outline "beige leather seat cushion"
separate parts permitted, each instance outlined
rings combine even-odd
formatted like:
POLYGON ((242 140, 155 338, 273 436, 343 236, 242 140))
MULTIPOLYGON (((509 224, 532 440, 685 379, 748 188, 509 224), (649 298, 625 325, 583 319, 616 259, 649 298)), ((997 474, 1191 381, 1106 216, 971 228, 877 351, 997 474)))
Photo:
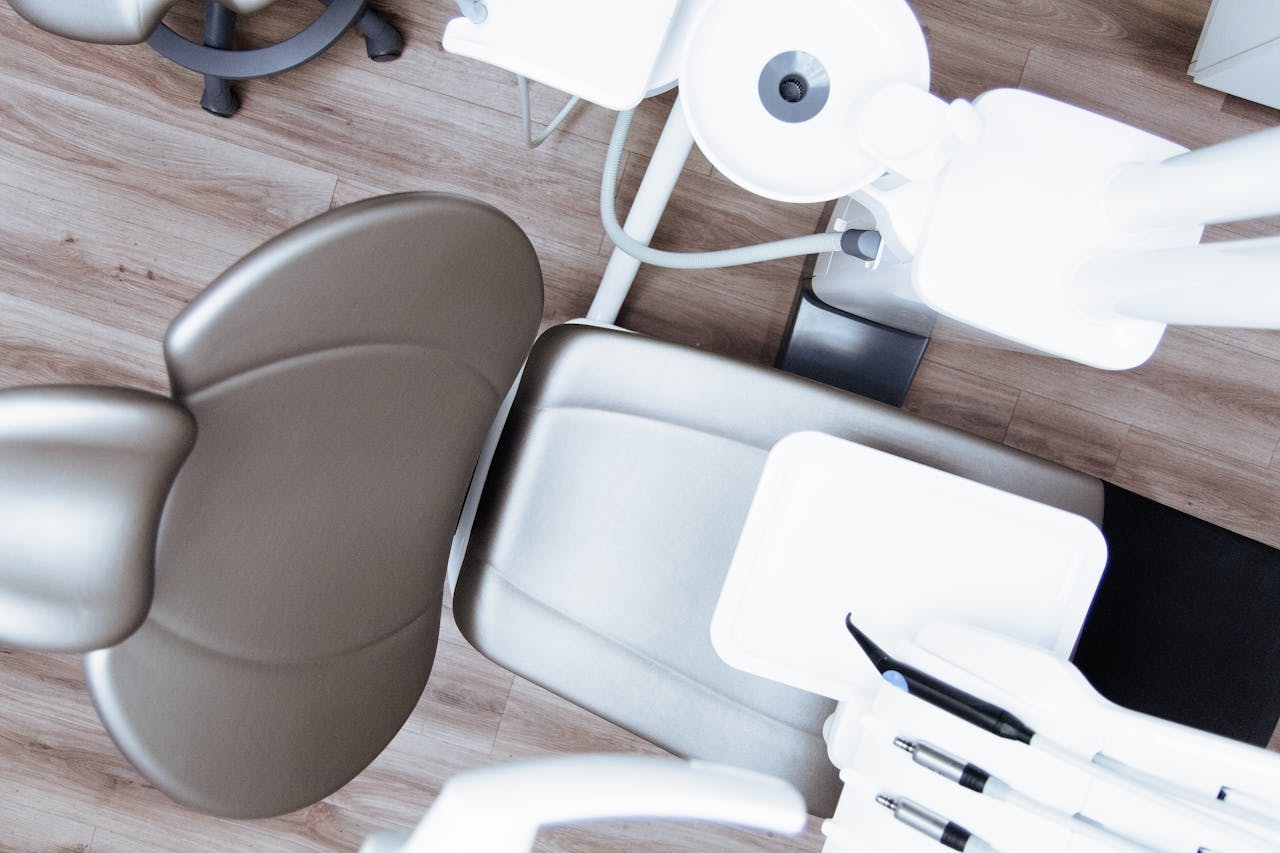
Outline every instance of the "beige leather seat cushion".
POLYGON ((580 326, 561 326, 548 331, 534 348, 489 478, 455 596, 454 614, 467 638, 493 660, 679 755, 727 762, 786 777, 803 791, 814 814, 830 815, 839 787, 819 730, 834 705, 824 699, 736 671, 719 660, 708 637, 711 615, 768 450, 781 437, 798 430, 822 430, 1099 520, 1103 493, 1098 481, 1024 454, 911 416, 895 409, 788 375, 635 335, 580 326))

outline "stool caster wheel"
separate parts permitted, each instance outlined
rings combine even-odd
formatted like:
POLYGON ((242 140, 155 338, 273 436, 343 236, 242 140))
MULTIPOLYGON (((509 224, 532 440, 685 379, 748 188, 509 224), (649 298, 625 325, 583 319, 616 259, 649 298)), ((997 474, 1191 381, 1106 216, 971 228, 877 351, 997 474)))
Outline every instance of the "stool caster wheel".
POLYGON ((220 117, 229 118, 237 112, 241 104, 240 99, 227 80, 213 78, 206 81, 205 89, 200 101, 200 106, 209 113, 220 117))
POLYGON ((383 31, 374 36, 365 35, 367 56, 375 62, 386 62, 395 60, 401 56, 404 44, 403 39, 399 32, 388 25, 383 31))

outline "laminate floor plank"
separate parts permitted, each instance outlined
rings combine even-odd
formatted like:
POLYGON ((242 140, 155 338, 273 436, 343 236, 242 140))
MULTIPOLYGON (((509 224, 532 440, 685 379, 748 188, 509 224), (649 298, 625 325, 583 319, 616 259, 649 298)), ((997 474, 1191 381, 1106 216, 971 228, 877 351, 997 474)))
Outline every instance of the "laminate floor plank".
POLYGON ((161 342, 156 339, 121 330, 111 326, 0 291, 0 387, 36 384, 93 384, 134 387, 159 393, 167 393, 168 383, 163 364, 161 342))
MULTIPOLYGON (((520 105, 514 73, 447 52, 441 43, 446 22, 459 15, 455 4, 448 2, 394 2, 373 4, 407 36, 405 53, 393 63, 382 64, 378 71, 388 77, 464 101, 467 106, 482 106, 506 115, 510 139, 521 140, 520 105)), ((240 39, 244 47, 264 46, 298 29, 315 15, 313 7, 303 3, 282 8, 273 8, 256 15, 242 26, 240 39)), ((613 128, 615 112, 582 101, 542 147, 550 151, 561 145, 565 134, 607 144, 613 128)), ((676 92, 671 91, 647 100, 636 114, 625 150, 647 154, 655 145, 676 92)), ((531 80, 530 91, 532 121, 535 132, 559 112, 568 95, 531 80)), ((350 31, 325 55, 336 63, 357 68, 368 66, 362 39, 350 31)), ((186 2, 165 19, 189 34, 196 34, 200 9, 186 2)), ((710 174, 712 166, 695 147, 686 168, 695 173, 710 174)), ((240 87, 252 96, 255 83, 251 82, 240 87)))
POLYGON ((32 663, 60 671, 69 663, 79 668, 73 657, 24 655, 27 660, 0 669, 0 692, 5 710, 0 715, 0 789, 5 807, 40 809, 64 820, 87 821, 131 838, 134 845, 207 850, 270 849, 270 834, 262 830, 262 822, 224 821, 183 810, 141 780, 116 748, 100 725, 89 718, 93 713, 82 681, 61 680, 55 687, 42 677, 30 684, 32 663))
POLYGON ((514 680, 493 750, 493 757, 502 760, 548 755, 587 753, 627 753, 660 756, 669 755, 666 751, 583 709, 518 675, 514 680))
MULTIPOLYGON (((812 233, 825 225, 821 220, 823 204, 789 205, 761 198, 717 177, 687 175, 678 184, 650 245, 675 252, 707 251, 749 245, 812 233)), ((696 300, 678 294, 686 288, 697 288, 721 313, 711 326, 755 330, 767 323, 766 317, 786 316, 793 302, 804 259, 790 258, 764 263, 718 269, 670 271, 643 266, 623 312, 633 312, 649 298, 648 292, 657 280, 663 280, 661 300, 672 300, 664 313, 679 314, 696 300), (676 286, 663 286, 670 279, 676 286)), ((620 181, 618 215, 624 219, 648 163, 648 158, 631 154, 620 181)), ((639 330, 665 336, 664 328, 635 326, 639 330)), ((611 244, 605 245, 606 255, 612 252, 611 244)))
MULTIPOLYGON (((433 72, 416 80, 417 84, 508 115, 511 138, 519 138, 522 131, 519 119, 520 112, 515 75, 502 69, 446 52, 440 43, 446 22, 458 15, 456 4, 435 2, 396 5, 397 13, 417 31, 436 34, 436 38, 419 48, 432 52, 433 72)), ((609 142, 616 113, 588 102, 580 102, 558 131, 544 143, 542 149, 555 150, 565 132, 605 145, 609 142)), ((673 90, 645 101, 636 112, 626 145, 627 151, 646 155, 653 151, 676 94, 673 90)), ((559 112, 566 99, 564 93, 533 81, 530 86, 531 110, 535 132, 559 112)), ((711 174, 712 165, 695 146, 685 170, 700 174, 711 174)))
MULTIPOLYGON (((182 73, 158 74, 152 57, 136 58, 132 51, 104 50, 101 46, 71 43, 85 54, 74 64, 54 63, 27 44, 24 52, 63 87, 91 96, 106 97, 101 80, 118 78, 117 86, 131 93, 127 106, 165 123, 262 152, 317 171, 392 190, 427 189, 464 193, 501 206, 531 234, 593 251, 600 240, 597 202, 603 157, 602 145, 574 136, 564 136, 556 150, 539 150, 534 158, 513 132, 507 115, 383 75, 377 62, 348 67, 326 55, 283 76, 254 81, 255 103, 231 120, 217 119, 192 106, 182 73), (164 87, 159 91, 147 89, 153 82, 164 87), (548 209, 557 210, 557 217, 546 217, 548 209), (379 103, 389 111, 380 115, 379 103)), ((106 163, 127 155, 127 141, 107 125, 97 135, 106 163)), ((173 200, 178 205, 199 206, 195 196, 173 200)), ((259 242, 283 229, 260 229, 259 242)), ((252 181, 229 170, 221 179, 252 181)), ((246 206, 239 215, 251 218, 255 210, 246 206)), ((7 37, 0 25, 0 47, 7 37)), ((70 50, 60 45, 59 57, 70 50)))
POLYGON ((939 24, 931 25, 925 21, 924 26, 931 64, 930 92, 948 101, 960 98, 971 100, 981 93, 998 88, 1017 88, 1030 52, 1029 47, 1011 42, 965 26, 939 24))
POLYGON ((107 105, 0 72, 0 112, 8 117, 0 126, 0 184, 68 202, 96 205, 144 233, 196 240, 241 255, 259 242, 258 233, 277 231, 327 209, 337 179, 333 175, 275 156, 212 139, 200 132, 180 130, 162 122, 125 115, 107 105), (87 191, 105 196, 95 202, 85 197, 87 191))
POLYGON ((513 684, 513 674, 488 660, 466 642, 454 623, 451 609, 446 608, 441 620, 441 635, 432 672, 426 690, 406 725, 428 737, 456 745, 486 756, 492 751, 513 684))
POLYGON ((706 853, 710 851, 775 851, 779 853, 800 853, 821 851, 823 839, 817 819, 811 818, 805 834, 795 838, 686 821, 613 821, 594 823, 589 827, 577 826, 549 828, 540 832, 534 850, 540 853, 632 853, 639 850, 660 851, 664 853, 706 853), (637 844, 638 837, 645 839, 642 845, 637 844))
POLYGON ((926 418, 996 442, 1004 440, 1020 394, 1017 388, 953 368, 929 358, 924 358, 902 406, 908 411, 926 418))
POLYGON ((193 296, 237 259, 238 255, 174 235, 153 233, 111 216, 107 210, 64 199, 56 199, 9 187, 4 194, 12 206, 0 222, 0 239, 8 250, 0 255, 0 277, 8 294, 156 340, 162 338, 169 324, 193 296))
POLYGON ((1266 464, 1280 435, 1280 396, 1275 393, 1280 362, 1213 341, 1183 329, 1171 328, 1152 359, 1137 369, 1120 372, 1101 371, 1043 355, 1018 350, 1011 345, 953 323, 941 323, 929 347, 929 358, 1016 388, 1028 388, 1045 397, 1182 442, 1213 449, 1222 456, 1254 464, 1266 464))
MULTIPOLYGON (((827 225, 822 219, 824 204, 787 204, 763 198, 740 188, 719 176, 686 175, 677 183, 665 215, 659 222, 651 244, 655 248, 679 252, 709 251, 750 245, 813 233, 827 225)), ((759 264, 708 270, 660 270, 663 274, 687 280, 725 286, 725 297, 754 301, 769 308, 777 305, 777 290, 781 289, 786 300, 783 310, 787 311, 803 266, 803 258, 786 258, 759 264), (764 293, 747 292, 732 282, 741 278, 741 272, 756 267, 766 269, 783 284, 781 288, 771 287, 764 293)), ((620 178, 617 205, 618 218, 624 221, 650 161, 643 155, 630 155, 620 178)), ((611 244, 603 244, 604 255, 612 254, 611 244)))
POLYGON ((1194 84, 1189 78, 1156 76, 1145 73, 1115 57, 1083 57, 1062 50, 1035 48, 1030 53, 1020 86, 1025 89, 1056 98, 1125 122, 1190 148, 1199 148, 1266 128, 1252 119, 1223 114, 1220 107, 1225 96, 1222 92, 1194 84))
POLYGON ((1280 362, 1280 330, 1270 330, 1200 327, 1187 327, 1185 331, 1224 345, 1231 346, 1280 362))
MULTIPOLYGON (((658 337, 763 364, 774 363, 803 267, 803 259, 793 258, 750 265, 706 270, 671 270, 642 266, 619 316, 620 325, 658 337)), ((687 175, 679 182, 651 243, 654 247, 679 252, 715 250, 786 238, 813 232, 825 227, 822 204, 786 204, 759 197, 738 187, 717 173, 711 176, 687 175)), ((647 157, 631 154, 620 178, 618 210, 620 219, 624 218, 649 162, 647 157)), ((600 246, 603 255, 611 254, 612 244, 607 241, 600 246)))
POLYGON ((962 4, 943 0, 912 0, 911 7, 929 31, 961 27, 1023 46, 1058 48, 1089 56, 1122 56, 1126 63, 1153 74, 1185 73, 1212 0, 1127 0, 1123 3, 1104 3, 1093 0, 971 0, 962 4))
POLYGON ((1250 120, 1264 126, 1271 126, 1280 125, 1280 109, 1268 106, 1228 94, 1224 100, 1221 110, 1224 114, 1231 115, 1250 120))
POLYGON ((754 302, 724 295, 724 282, 738 285, 745 291, 777 294, 778 306, 789 306, 797 282, 794 278, 771 272, 762 265, 758 268, 748 267, 738 268, 727 276, 723 271, 708 277, 710 282, 689 275, 685 280, 645 268, 640 270, 630 295, 622 307, 618 322, 621 327, 653 335, 658 338, 763 365, 772 364, 782 343, 787 323, 786 308, 770 310, 754 302))
POLYGON ((1109 418, 1024 390, 1020 395, 1003 442, 1007 445, 1102 479, 1109 479, 1113 473, 1130 428, 1127 423, 1109 418))
POLYGON ((1198 446, 1177 442, 1145 430, 1133 428, 1128 433, 1111 480, 1116 484, 1197 517, 1211 519, 1219 525, 1275 547, 1280 546, 1280 469, 1263 465, 1243 464, 1198 446))
POLYGON ((12 807, 0 801, 0 850, 31 851, 48 851, 52 853, 86 853, 94 840, 95 829, 92 825, 50 814, 30 805, 22 808, 12 807))

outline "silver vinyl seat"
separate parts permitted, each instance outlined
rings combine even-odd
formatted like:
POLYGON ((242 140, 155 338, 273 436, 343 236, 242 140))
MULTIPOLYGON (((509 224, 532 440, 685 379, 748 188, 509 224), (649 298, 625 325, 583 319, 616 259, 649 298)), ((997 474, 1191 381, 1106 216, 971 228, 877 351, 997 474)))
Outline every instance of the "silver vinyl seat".
POLYGON ((581 326, 562 326, 546 332, 534 347, 490 471, 454 596, 454 615, 467 640, 496 662, 681 756, 730 763, 782 777, 803 791, 812 814, 831 815, 840 788, 820 733, 833 702, 735 670, 719 660, 710 641, 710 620, 767 453, 782 436, 801 430, 824 431, 1101 521, 1103 494, 1100 481, 1009 448, 932 423, 893 408, 786 374, 636 335, 581 326))

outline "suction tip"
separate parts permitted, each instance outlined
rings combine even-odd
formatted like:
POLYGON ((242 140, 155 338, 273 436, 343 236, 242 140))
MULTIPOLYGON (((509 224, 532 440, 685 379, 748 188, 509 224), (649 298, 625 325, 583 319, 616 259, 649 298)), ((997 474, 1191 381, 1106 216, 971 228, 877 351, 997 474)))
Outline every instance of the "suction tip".
POLYGON ((896 810, 897 802, 893 799, 883 794, 878 794, 875 799, 876 803, 890 810, 896 810))
POLYGON ((913 755, 916 749, 916 744, 904 738, 899 737, 895 737, 893 741, 894 746, 913 755))
POLYGON ((845 624, 846 628, 870 660, 877 670, 883 674, 886 670, 892 667, 893 659, 878 646, 865 634, 855 626, 852 620, 852 612, 846 615, 845 624))

